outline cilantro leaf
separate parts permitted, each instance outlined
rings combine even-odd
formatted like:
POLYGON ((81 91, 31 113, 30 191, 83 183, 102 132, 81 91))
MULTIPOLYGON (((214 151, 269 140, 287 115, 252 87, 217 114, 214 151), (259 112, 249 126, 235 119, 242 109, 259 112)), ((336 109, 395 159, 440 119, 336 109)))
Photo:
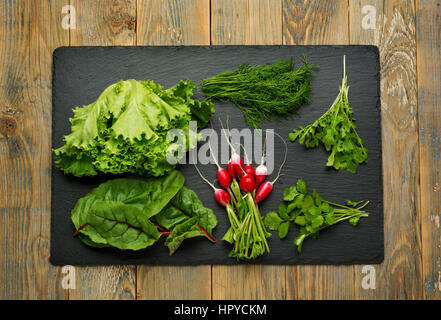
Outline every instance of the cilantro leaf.
POLYGON ((297 247, 298 252, 300 253, 306 238, 318 238, 321 230, 346 220, 353 226, 357 225, 361 217, 367 217, 369 213, 361 210, 370 202, 368 201, 353 202, 347 199, 346 203, 349 207, 337 204, 324 200, 314 188, 312 194, 308 194, 305 180, 299 179, 295 185, 284 189, 284 200, 288 202, 280 204, 278 213, 273 211, 268 213, 265 217, 264 222, 269 229, 278 231, 280 239, 284 239, 288 234, 290 223, 293 222, 300 227, 300 232, 295 238, 294 243, 297 247))

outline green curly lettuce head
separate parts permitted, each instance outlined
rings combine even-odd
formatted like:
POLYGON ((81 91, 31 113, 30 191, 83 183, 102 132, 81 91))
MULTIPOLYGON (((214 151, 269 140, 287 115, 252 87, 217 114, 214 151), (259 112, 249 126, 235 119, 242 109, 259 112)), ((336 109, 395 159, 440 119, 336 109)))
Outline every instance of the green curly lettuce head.
MULTIPOLYGON (((161 86, 151 81, 139 81, 131 79, 114 84, 105 89, 95 102, 82 107, 78 107, 73 110, 74 117, 70 119, 71 125, 71 133, 63 138, 64 146, 53 151, 56 158, 55 163, 65 174, 71 174, 78 177, 95 175, 99 172, 115 174, 128 173, 137 173, 143 175, 161 176, 172 170, 176 166, 167 162, 167 150, 173 142, 169 141, 166 137, 169 130, 174 129, 180 129, 189 134, 189 120, 196 120, 199 128, 206 126, 215 110, 212 102, 192 100, 193 90, 198 87, 189 81, 182 81, 167 90, 162 90, 161 86)), ((186 151, 190 148, 187 143, 186 151)))

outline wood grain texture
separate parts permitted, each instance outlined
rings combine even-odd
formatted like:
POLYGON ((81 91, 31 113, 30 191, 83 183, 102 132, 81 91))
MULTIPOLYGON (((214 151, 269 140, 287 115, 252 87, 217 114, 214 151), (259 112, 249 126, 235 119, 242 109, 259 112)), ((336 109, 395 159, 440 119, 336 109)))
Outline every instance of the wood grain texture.
POLYGON ((217 45, 227 44, 230 45, 242 44, 251 45, 269 45, 282 44, 282 21, 281 17, 282 9, 282 0, 237 0, 233 1, 227 0, 211 0, 211 34, 212 44, 217 45))
MULTIPOLYGON (((283 26, 284 44, 289 45, 334 44, 347 44, 349 40, 349 30, 347 17, 348 7, 347 1, 317 1, 283 1, 283 26)), ((354 295, 356 283, 354 282, 355 266, 341 266, 324 265, 320 266, 286 266, 286 283, 287 299, 351 299, 354 295)))
MULTIPOLYGON (((136 35, 135 31, 136 21, 136 1, 124 1, 108 0, 90 1, 72 0, 71 3, 75 8, 77 20, 75 29, 70 30, 70 45, 74 46, 87 45, 136 45, 136 35)), ((71 289, 69 293, 69 299, 136 299, 136 266, 111 266, 109 267, 76 267, 76 274, 77 280, 76 289, 71 289)))
POLYGON ((50 182, 51 154, 50 149, 51 129, 51 74, 52 50, 58 46, 68 45, 68 33, 61 28, 61 6, 48 1, 0 1, 0 10, 2 18, 0 24, 0 51, 2 62, 0 66, 0 173, 2 177, 0 184, 0 299, 66 299, 68 293, 61 288, 61 268, 54 267, 49 263, 50 223, 50 182))
POLYGON ((209 0, 152 0, 146 1, 142 0, 138 0, 138 21, 137 36, 139 44, 150 45, 210 45, 210 18, 209 9, 210 5, 209 0))
POLYGON ((70 0, 70 4, 75 8, 76 14, 76 28, 71 30, 71 45, 75 46, 82 45, 132 45, 136 44, 136 0, 96 0, 92 1, 76 0, 70 0))
MULTIPOLYGON (((210 17, 209 0, 188 0, 180 1, 174 0, 160 1, 156 0, 147 2, 138 0, 138 45, 210 45, 209 25, 210 17)), ((137 299, 211 299, 211 266, 137 266, 137 299)))
POLYGON ((350 8, 350 26, 351 44, 373 44, 379 46, 381 70, 381 98, 384 193, 385 260, 380 266, 376 266, 377 274, 377 287, 375 292, 367 292, 361 289, 355 293, 361 298, 398 299, 411 299, 422 298, 421 228, 420 198, 418 185, 419 179, 418 134, 416 56, 415 10, 413 1, 353 1, 350 8), (361 11, 366 4, 373 5, 377 12, 376 29, 363 29, 361 22, 364 15, 361 11))
POLYGON ((441 248, 440 207, 441 178, 440 173, 441 164, 440 155, 441 151, 440 142, 441 114, 440 110, 441 96, 441 0, 420 1, 416 1, 416 23, 418 52, 417 57, 418 82, 419 90, 418 94, 419 108, 420 170, 422 229, 422 252, 424 292, 425 299, 441 299, 441 248))
MULTIPOLYGON (((232 1, 214 0, 211 5, 212 25, 212 45, 223 45, 242 44, 246 45, 267 44, 281 44, 281 1, 270 0, 266 1, 232 1)), ((221 266, 217 265, 212 267, 212 283, 213 299, 285 299, 285 266, 221 266)))
POLYGON ((347 44, 349 31, 348 24, 348 2, 344 0, 329 1, 291 0, 283 0, 283 44, 296 45, 309 44, 307 45, 322 44, 347 44))
POLYGON ((204 300, 211 299, 211 266, 200 266, 138 266, 138 299, 158 300, 162 299, 195 300, 204 300))
POLYGON ((75 267, 76 273, 76 289, 69 289, 69 300, 131 300, 136 299, 136 267, 132 266, 109 266, 107 267, 75 267))
POLYGON ((284 0, 145 0, 116 1, 110 0, 88 1, 83 0, 53 1, 48 0, 10 1, 0 1, 0 52, 2 59, 0 66, 0 173, 3 177, 0 182, 0 299, 171 299, 204 299, 208 298, 255 299, 316 299, 377 298, 381 299, 412 298, 441 299, 441 236, 439 211, 441 186, 439 129, 441 120, 438 108, 440 96, 440 0, 349 0, 330 1, 284 0), (375 266, 377 290, 361 289, 362 266, 288 266, 261 266, 134 267, 125 266, 77 268, 77 289, 68 291, 61 289, 62 270, 49 264, 50 189, 51 67, 53 48, 64 45, 184 45, 211 44, 374 44, 380 47, 383 131, 384 196, 385 214, 385 262, 375 266), (71 3, 76 9, 76 30, 62 30, 62 6, 71 3), (366 4, 376 7, 376 30, 364 30, 361 25, 364 15, 361 11, 366 4))

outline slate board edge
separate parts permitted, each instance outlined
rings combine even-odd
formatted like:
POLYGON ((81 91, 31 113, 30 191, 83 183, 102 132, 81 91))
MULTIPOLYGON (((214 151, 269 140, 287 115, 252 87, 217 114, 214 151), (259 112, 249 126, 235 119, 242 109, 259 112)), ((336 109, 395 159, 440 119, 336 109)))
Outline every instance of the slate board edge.
MULTIPOLYGON (((86 48, 111 48, 126 49, 161 48, 173 48, 177 49, 186 47, 211 49, 222 48, 276 48, 292 47, 311 48, 319 47, 326 48, 364 47, 374 52, 377 57, 377 100, 376 107, 379 111, 377 114, 377 120, 380 125, 376 130, 377 138, 380 148, 380 154, 382 154, 381 119, 381 96, 380 83, 381 79, 380 66, 380 59, 378 46, 370 45, 295 45, 291 46, 287 45, 232 45, 210 46, 200 46, 197 45, 193 46, 61 46, 56 48, 53 52, 52 75, 52 108, 55 101, 55 88, 54 84, 56 79, 54 68, 58 53, 65 50, 74 50, 86 48)), ((336 263, 311 263, 306 260, 299 262, 291 263, 283 263, 290 265, 359 265, 368 263, 371 264, 379 264, 384 261, 384 209, 383 180, 379 187, 381 195, 377 206, 383 214, 383 218, 381 221, 381 227, 383 231, 381 235, 382 239, 382 246, 380 255, 367 261, 356 261, 336 263)), ((52 245, 50 248, 50 256, 49 260, 51 264, 58 266, 69 264, 74 265, 88 265, 92 266, 105 265, 115 265, 104 263, 77 264, 53 258, 52 245)), ((227 264, 215 264, 218 265, 256 264, 271 265, 275 263, 258 262, 259 258, 251 261, 238 261, 231 259, 227 264)), ((122 265, 143 265, 162 266, 175 265, 179 266, 194 265, 200 265, 197 263, 188 263, 184 264, 176 263, 170 264, 154 263, 156 264, 133 263, 129 262, 122 265)), ((52 197, 54 186, 52 183, 53 170, 56 169, 51 159, 52 166, 51 173, 51 238, 53 232, 52 205, 54 200, 52 197)), ((51 143, 51 149, 53 145, 52 138, 52 134, 54 127, 54 123, 52 120, 51 143)), ((381 160, 380 169, 381 177, 383 177, 383 166, 381 160)), ((55 111, 53 107, 51 112, 55 111)))

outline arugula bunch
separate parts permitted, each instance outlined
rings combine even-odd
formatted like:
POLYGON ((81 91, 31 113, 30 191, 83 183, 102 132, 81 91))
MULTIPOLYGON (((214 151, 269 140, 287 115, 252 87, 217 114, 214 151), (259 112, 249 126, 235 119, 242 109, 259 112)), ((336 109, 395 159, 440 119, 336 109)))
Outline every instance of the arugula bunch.
POLYGON ((217 223, 217 218, 211 209, 204 207, 195 192, 183 186, 185 177, 178 171, 174 170, 167 175, 145 181, 125 178, 110 180, 100 185, 78 201, 72 212, 71 218, 76 230, 75 234, 87 245, 97 247, 114 247, 124 250, 139 250, 152 245, 162 236, 167 236, 165 244, 168 248, 170 255, 174 253, 185 239, 202 236, 213 242, 217 242, 212 235, 212 231, 217 223))
POLYGON ((339 94, 327 112, 314 122, 306 127, 301 126, 296 130, 289 134, 289 140, 293 142, 297 140, 308 148, 313 148, 318 146, 321 141, 325 148, 330 153, 326 166, 333 167, 338 170, 345 169, 355 174, 359 164, 368 163, 368 156, 366 147, 364 147, 363 141, 357 133, 355 124, 353 122, 353 109, 349 106, 348 97, 348 92, 347 77, 344 69, 344 75, 339 94))
POLYGON ((303 65, 294 70, 294 64, 292 59, 280 60, 273 64, 252 66, 248 64, 243 64, 233 71, 226 71, 210 78, 204 79, 201 84, 202 90, 207 98, 233 102, 242 112, 248 125, 258 129, 264 119, 277 121, 292 117, 302 105, 309 102, 309 95, 311 90, 309 78, 313 73, 314 65, 308 64, 305 57, 303 65))
POLYGON ((189 128, 189 120, 195 120, 200 128, 206 126, 215 110, 212 102, 192 100, 193 90, 198 87, 189 81, 181 81, 169 89, 163 90, 161 86, 151 81, 139 81, 131 79, 113 84, 104 90, 95 102, 82 107, 78 107, 73 110, 74 117, 70 119, 71 125, 71 133, 63 137, 64 145, 53 151, 56 158, 55 164, 66 174, 71 174, 78 177, 96 175, 100 172, 114 174, 129 173, 137 173, 144 176, 150 175, 161 176, 172 170, 176 166, 167 161, 167 153, 176 151, 172 148, 178 144, 167 138, 167 133, 172 129, 180 129, 182 133, 186 135, 187 144, 178 146, 183 155, 190 148, 188 136, 192 133, 189 128))
POLYGON ((301 252, 303 243, 306 238, 317 238, 321 230, 343 221, 348 220, 353 226, 357 225, 361 217, 367 217, 369 213, 361 210, 370 202, 368 201, 353 202, 348 200, 345 205, 341 205, 324 200, 314 189, 311 195, 308 192, 305 180, 299 179, 296 185, 284 189, 284 199, 288 204, 280 204, 278 212, 270 212, 265 216, 264 221, 265 225, 271 230, 277 230, 281 239, 286 238, 292 221, 300 227, 300 232, 293 242, 297 247, 298 252, 301 252))

